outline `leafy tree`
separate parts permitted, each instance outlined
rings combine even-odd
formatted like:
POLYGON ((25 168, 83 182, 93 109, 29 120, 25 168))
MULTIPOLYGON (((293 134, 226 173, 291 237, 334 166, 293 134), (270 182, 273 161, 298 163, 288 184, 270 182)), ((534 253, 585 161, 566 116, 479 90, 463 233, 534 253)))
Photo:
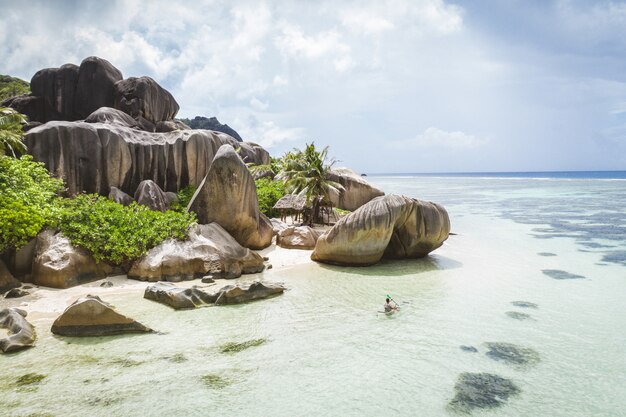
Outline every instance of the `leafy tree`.
POLYGON ((12 97, 30 92, 29 83, 25 81, 18 78, 5 75, 0 75, 0 102, 12 97))
POLYGON ((25 116, 10 108, 4 108, 0 107, 0 155, 5 155, 8 149, 14 157, 16 156, 15 152, 17 151, 23 153, 27 150, 25 146, 22 142, 23 132, 22 126, 27 122, 25 116))
POLYGON ((146 253, 150 249, 168 238, 185 239, 188 235, 188 227, 197 220, 194 213, 183 213, 172 211, 162 212, 151 210, 147 207, 134 202, 128 206, 124 206, 101 196, 84 194, 72 199, 59 199, 60 208, 58 226, 65 236, 69 238, 73 244, 82 246, 90 251, 96 260, 105 260, 115 264, 121 264, 138 258, 146 253))
POLYGON ((270 218, 280 215, 273 208, 277 201, 285 195, 285 189, 283 181, 277 181, 266 178, 262 178, 255 181, 260 211, 270 218))
POLYGON ((304 152, 296 149, 287 153, 282 159, 281 172, 277 175, 277 179, 285 181, 285 185, 287 192, 293 193, 306 196, 308 206, 312 207, 312 214, 309 218, 310 225, 319 218, 319 210, 320 206, 333 207, 330 198, 330 193, 343 190, 343 186, 336 182, 328 179, 330 171, 337 160, 327 158, 328 146, 319 151, 315 147, 314 143, 306 144, 304 152))
POLYGON ((18 249, 38 234, 43 227, 55 224, 56 211, 55 202, 57 194, 63 190, 63 182, 59 179, 52 178, 42 163, 33 162, 31 156, 26 155, 19 158, 14 158, 6 156, 0 156, 0 254, 13 249, 18 249))

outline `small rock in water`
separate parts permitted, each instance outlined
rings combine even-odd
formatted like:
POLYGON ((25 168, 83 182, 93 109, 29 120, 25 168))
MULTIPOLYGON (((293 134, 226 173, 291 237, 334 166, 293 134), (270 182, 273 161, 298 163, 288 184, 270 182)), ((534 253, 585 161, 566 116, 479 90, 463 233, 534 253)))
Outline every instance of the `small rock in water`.
POLYGON ((478 349, 472 346, 462 345, 461 344, 460 349, 466 352, 470 352, 474 353, 478 352, 478 349))
POLYGON ((530 308, 537 309, 538 307, 539 306, 535 303, 524 301, 513 301, 510 303, 514 306, 524 308, 530 308))
POLYGON ((31 285, 24 285, 23 284, 22 289, 26 290, 35 288, 31 285))
POLYGON ((266 268, 267 270, 268 268, 268 270, 273 268, 273 265, 272 264, 268 264, 266 268))
POLYGON ((546 269, 541 271, 548 276, 554 279, 562 280, 571 279, 585 279, 586 277, 580 275, 574 274, 561 270, 550 269, 546 269))
POLYGON ((485 343, 489 350, 486 354, 489 357, 497 361, 502 361, 508 364, 516 366, 520 366, 533 365, 539 362, 539 355, 534 349, 522 347, 508 343, 485 343))
POLYGON ((215 281, 213 277, 209 275, 205 276, 201 279, 202 284, 203 283, 214 283, 215 281))
POLYGON ((263 257, 264 262, 265 261, 269 261, 269 257, 265 257, 267 256, 263 257))
POLYGON ((540 256, 549 257, 558 256, 554 253, 548 252, 541 252, 537 254, 540 256))
POLYGON ((477 408, 482 409, 487 409, 499 407, 510 397, 514 396, 522 392, 512 381, 494 374, 484 373, 462 373, 459 377, 454 387, 456 392, 455 396, 450 402, 448 406, 454 411, 468 413, 477 408))
POLYGON ((110 281, 106 280, 100 284, 100 287, 108 288, 113 287, 114 284, 110 281))
POLYGON ((529 314, 520 312, 512 311, 507 311, 505 314, 510 317, 517 320, 525 320, 532 319, 532 318, 529 314))
POLYGON ((31 294, 27 291, 23 290, 19 288, 14 288, 10 290, 5 294, 5 298, 19 298, 31 294))

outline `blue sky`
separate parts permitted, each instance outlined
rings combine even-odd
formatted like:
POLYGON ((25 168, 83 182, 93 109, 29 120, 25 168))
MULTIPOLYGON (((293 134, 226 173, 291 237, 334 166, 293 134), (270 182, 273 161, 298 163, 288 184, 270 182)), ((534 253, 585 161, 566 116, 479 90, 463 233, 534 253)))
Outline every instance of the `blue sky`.
POLYGON ((391 1, 251 2, 243 1, 145 2, 32 1, 21 3, 0 0, 0 72, 29 79, 38 69, 79 62, 90 54, 106 58, 126 76, 150 75, 172 92, 182 108, 178 116, 213 115, 237 130, 246 140, 257 141, 277 155, 312 140, 319 145, 330 145, 330 153, 344 164, 362 172, 401 172, 599 170, 626 169, 626 1, 449 1, 435 0, 391 1))

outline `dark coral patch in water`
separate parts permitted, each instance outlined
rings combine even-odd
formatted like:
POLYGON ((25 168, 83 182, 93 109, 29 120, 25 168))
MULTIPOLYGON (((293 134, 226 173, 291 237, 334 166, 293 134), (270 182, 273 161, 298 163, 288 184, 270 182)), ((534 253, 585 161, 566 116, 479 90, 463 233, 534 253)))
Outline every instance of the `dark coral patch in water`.
POLYGON ((539 252, 538 255, 540 256, 547 257, 551 257, 558 256, 554 253, 548 252, 539 252))
POLYGON ((524 301, 513 301, 510 303, 514 306, 524 308, 530 308, 537 309, 538 307, 539 306, 535 303, 524 301))
POLYGON ((519 312, 513 311, 507 311, 505 314, 509 317, 518 320, 527 320, 532 319, 532 316, 526 313, 519 312))
POLYGON ((461 344, 460 349, 466 352, 469 352, 474 353, 478 352, 478 349, 473 346, 462 345, 461 344))
POLYGON ((494 374, 484 373, 461 373, 455 385, 455 396, 450 402, 448 407, 457 412, 468 413, 475 409, 487 409, 499 407, 511 397, 520 393, 521 391, 512 381, 494 374))
POLYGON ((562 280, 577 279, 585 279, 586 277, 579 275, 567 272, 567 271, 552 269, 545 269, 541 271, 546 275, 554 279, 562 280))
POLYGON ((486 355, 492 359, 497 361, 501 361, 507 364, 517 366, 528 366, 533 365, 539 362, 539 355, 534 349, 522 347, 508 343, 485 343, 489 350, 486 355))
POLYGON ((615 263, 620 264, 626 266, 626 251, 612 251, 603 256, 602 261, 605 262, 615 263))

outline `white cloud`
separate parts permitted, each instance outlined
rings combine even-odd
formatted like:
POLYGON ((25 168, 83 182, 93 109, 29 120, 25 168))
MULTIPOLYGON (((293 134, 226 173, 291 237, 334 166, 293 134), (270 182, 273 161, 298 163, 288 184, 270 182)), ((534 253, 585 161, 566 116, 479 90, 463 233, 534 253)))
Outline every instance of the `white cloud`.
POLYGON ((415 148, 443 148, 455 150, 459 150, 470 149, 480 147, 488 143, 487 139, 477 137, 473 135, 465 133, 461 131, 446 131, 433 127, 429 127, 422 133, 418 135, 413 139, 396 141, 393 142, 394 146, 398 148, 412 147, 415 148))
POLYGON ((342 35, 335 30, 322 31, 308 37, 299 26, 287 24, 283 29, 281 34, 276 37, 275 44, 278 49, 285 58, 305 58, 313 61, 330 56, 334 58, 333 62, 337 70, 342 72, 350 68, 352 64, 350 56, 351 49, 349 45, 342 40, 342 35))
POLYGON ((294 141, 302 138, 305 131, 303 128, 285 128, 278 125, 273 121, 267 119, 265 115, 260 121, 257 116, 250 114, 246 120, 237 119, 233 122, 233 126, 237 126, 238 133, 246 140, 257 143, 267 148, 271 148, 276 145, 283 142, 294 141))
POLYGON ((261 110, 265 110, 268 108, 269 104, 268 102, 264 102, 257 98, 258 97, 254 97, 250 100, 250 104, 254 109, 261 110))

